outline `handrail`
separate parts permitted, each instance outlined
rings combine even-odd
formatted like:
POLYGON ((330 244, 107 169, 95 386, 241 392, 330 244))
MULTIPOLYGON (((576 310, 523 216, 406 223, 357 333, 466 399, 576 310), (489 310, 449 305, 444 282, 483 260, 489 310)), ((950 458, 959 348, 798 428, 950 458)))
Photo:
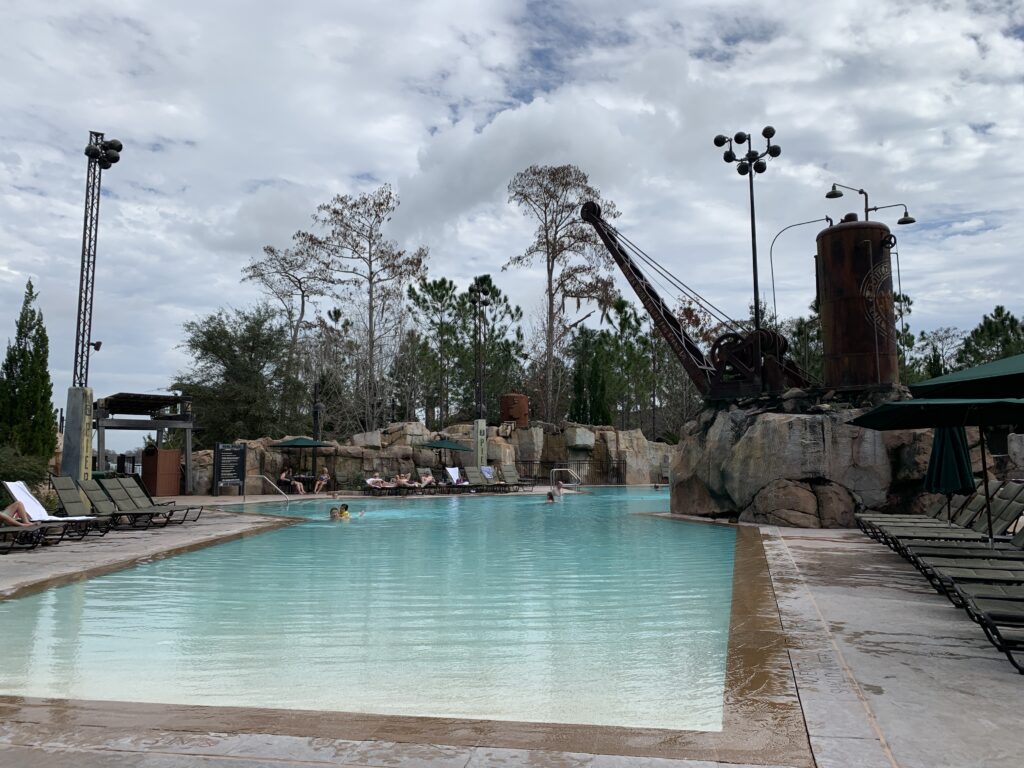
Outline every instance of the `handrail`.
POLYGON ((269 483, 273 488, 285 498, 286 502, 286 509, 290 503, 290 500, 287 494, 280 489, 271 479, 264 475, 257 476, 263 479, 269 483))
POLYGON ((582 485, 582 481, 578 474, 575 473, 572 469, 565 467, 556 467, 551 470, 549 478, 550 487, 555 488, 555 477, 556 473, 561 472, 567 473, 570 477, 575 478, 575 482, 565 484, 567 485, 576 486, 582 485))

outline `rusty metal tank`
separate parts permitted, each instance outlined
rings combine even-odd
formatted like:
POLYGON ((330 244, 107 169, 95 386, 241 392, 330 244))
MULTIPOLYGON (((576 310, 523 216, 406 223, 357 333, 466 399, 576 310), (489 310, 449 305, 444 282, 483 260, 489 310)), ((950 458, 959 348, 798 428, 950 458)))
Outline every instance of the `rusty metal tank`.
POLYGON ((896 243, 887 226, 876 221, 857 221, 857 214, 847 214, 841 222, 817 233, 816 276, 824 355, 824 385, 830 388, 855 389, 898 384, 897 328, 895 314, 890 249, 896 243))
POLYGON ((510 421, 515 422, 517 428, 525 428, 529 426, 529 412, 528 405, 529 401, 527 395, 511 393, 501 395, 499 401, 499 406, 501 421, 506 422, 510 421))

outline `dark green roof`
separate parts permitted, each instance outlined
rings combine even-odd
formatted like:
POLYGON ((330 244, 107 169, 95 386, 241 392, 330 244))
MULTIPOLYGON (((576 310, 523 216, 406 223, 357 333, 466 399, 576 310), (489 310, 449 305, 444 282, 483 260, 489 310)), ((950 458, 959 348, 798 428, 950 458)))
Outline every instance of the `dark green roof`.
POLYGON ((1024 397, 1024 354, 1005 358, 939 377, 910 386, 913 395, 933 398, 1015 398, 1024 397))
POLYGON ((1024 399, 949 399, 936 398, 932 399, 917 399, 885 403, 850 421, 852 425, 878 430, 911 429, 947 426, 992 426, 1024 424, 1024 399))

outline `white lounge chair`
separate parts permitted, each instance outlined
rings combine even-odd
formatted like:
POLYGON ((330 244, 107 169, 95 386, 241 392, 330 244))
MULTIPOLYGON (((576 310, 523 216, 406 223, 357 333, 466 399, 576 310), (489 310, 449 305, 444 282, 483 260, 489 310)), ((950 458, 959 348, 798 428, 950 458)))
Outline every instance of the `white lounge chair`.
POLYGON ((50 541, 58 541, 66 535, 69 529, 80 538, 84 537, 90 526, 97 518, 93 516, 85 516, 65 517, 51 515, 35 497, 23 481, 4 481, 5 486, 12 497, 23 504, 31 521, 38 524, 44 528, 44 538, 50 541), (52 529, 60 528, 59 534, 52 529))

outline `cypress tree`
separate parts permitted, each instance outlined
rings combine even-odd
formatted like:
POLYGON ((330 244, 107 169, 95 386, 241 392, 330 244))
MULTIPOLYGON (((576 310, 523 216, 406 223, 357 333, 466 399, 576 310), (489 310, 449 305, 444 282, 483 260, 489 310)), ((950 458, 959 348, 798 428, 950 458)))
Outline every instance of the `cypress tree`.
POLYGON ((48 368, 48 338, 41 312, 33 306, 38 296, 30 279, 27 284, 22 308, 16 324, 15 340, 9 341, 6 356, 0 370, 0 445, 10 445, 22 454, 43 457, 52 456, 56 445, 56 426, 52 402, 52 383, 48 368))

